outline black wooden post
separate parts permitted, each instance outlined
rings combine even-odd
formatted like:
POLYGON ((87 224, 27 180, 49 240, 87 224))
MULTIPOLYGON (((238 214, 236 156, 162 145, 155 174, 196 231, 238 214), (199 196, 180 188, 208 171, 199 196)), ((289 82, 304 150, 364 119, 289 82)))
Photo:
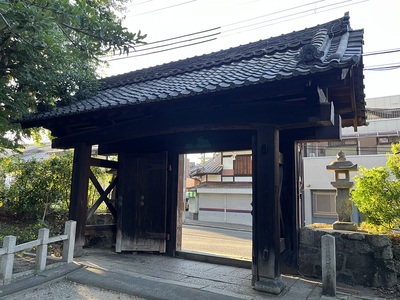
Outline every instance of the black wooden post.
POLYGON ((281 279, 280 266, 280 228, 279 205, 279 131, 272 126, 268 126, 258 128, 253 147, 253 234, 253 260, 252 285, 257 290, 271 293, 278 294, 283 290, 284 284, 281 279))
POLYGON ((74 256, 79 256, 83 255, 83 248, 85 241, 85 231, 87 214, 88 196, 88 189, 90 170, 91 145, 84 144, 80 144, 75 147, 74 155, 70 201, 69 216, 69 220, 74 220, 77 222, 76 229, 76 238, 75 243, 74 256))
POLYGON ((178 224, 177 219, 178 195, 180 194, 178 190, 179 182, 179 162, 180 158, 178 153, 174 151, 168 151, 168 162, 167 185, 167 218, 166 223, 167 233, 169 233, 169 238, 166 245, 166 252, 168 256, 175 256, 177 243, 177 228, 178 224))
POLYGON ((297 179, 298 170, 296 158, 296 142, 291 137, 284 137, 281 133, 280 138, 280 151, 283 155, 283 176, 284 174, 281 200, 281 204, 284 228, 281 231, 285 239, 285 252, 283 258, 284 263, 293 268, 297 268, 298 248, 298 238, 300 221, 299 220, 299 210, 297 179))

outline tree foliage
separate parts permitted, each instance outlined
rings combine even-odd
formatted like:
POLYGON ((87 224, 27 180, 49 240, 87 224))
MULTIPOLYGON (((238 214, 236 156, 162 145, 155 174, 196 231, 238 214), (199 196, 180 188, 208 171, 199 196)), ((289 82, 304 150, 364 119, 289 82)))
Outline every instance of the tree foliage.
MULTIPOLYGON (((7 174, 11 179, 8 184, 3 180, 0 185, 0 206, 3 205, 8 212, 21 220, 38 220, 45 221, 47 215, 62 212, 66 217, 69 206, 71 183, 73 159, 72 151, 67 151, 60 155, 53 155, 49 158, 44 160, 32 159, 26 161, 16 156, 0 159, 0 180, 5 179, 7 174)), ((99 182, 106 184, 109 180, 110 175, 104 169, 93 167, 92 170, 99 182)), ((89 206, 100 196, 94 186, 90 183, 88 192, 89 206)))
POLYGON ((400 223, 400 143, 393 144, 391 149, 392 153, 388 155, 386 167, 377 167, 369 169, 360 167, 358 176, 355 176, 355 189, 350 193, 353 201, 361 212, 365 215, 367 222, 374 225, 382 226, 389 230, 399 227, 400 223))
POLYGON ((50 210, 67 210, 69 201, 70 187, 72 168, 72 156, 71 152, 67 152, 62 156, 58 156, 54 155, 50 158, 45 160, 31 159, 27 161, 15 156, 10 157, 2 160, 1 168, 3 173, 7 173, 11 178, 10 184, 3 189, 3 202, 6 209, 16 217, 23 220, 29 220, 44 219, 50 210))
POLYGON ((96 70, 100 63, 98 57, 110 51, 127 52, 138 43, 142 42, 146 35, 132 33, 122 26, 122 19, 118 16, 123 10, 124 0, 0 0, 0 137, 0 145, 11 147, 12 142, 3 136, 5 132, 11 130, 15 132, 16 141, 20 138, 21 132, 16 125, 10 125, 9 120, 19 118, 24 114, 34 112, 38 110, 48 110, 57 105, 62 105, 89 95, 97 89, 96 70))

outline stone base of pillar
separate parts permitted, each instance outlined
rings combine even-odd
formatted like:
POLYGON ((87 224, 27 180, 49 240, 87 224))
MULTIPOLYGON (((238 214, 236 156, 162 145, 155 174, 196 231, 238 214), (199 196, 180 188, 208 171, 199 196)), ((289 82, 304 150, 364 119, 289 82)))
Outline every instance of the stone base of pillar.
POLYGON ((333 223, 333 229, 336 230, 352 231, 356 231, 358 230, 358 226, 353 222, 345 222, 337 221, 333 223))
POLYGON ((253 288, 258 291, 274 294, 278 295, 282 292, 285 287, 284 283, 281 279, 281 277, 274 279, 265 278, 261 278, 257 281, 256 281, 254 286, 253 288))
POLYGON ((74 257, 79 257, 84 255, 84 251, 83 246, 75 246, 74 251, 74 257))

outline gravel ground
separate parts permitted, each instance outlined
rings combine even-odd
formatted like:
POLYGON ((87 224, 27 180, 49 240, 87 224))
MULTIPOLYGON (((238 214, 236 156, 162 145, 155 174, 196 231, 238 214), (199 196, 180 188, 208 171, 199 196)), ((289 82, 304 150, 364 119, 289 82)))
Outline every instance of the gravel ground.
POLYGON ((59 281, 44 285, 2 298, 5 300, 45 300, 49 299, 66 300, 112 300, 116 299, 121 300, 144 300, 143 298, 115 292, 85 285, 79 284, 64 279, 59 281))

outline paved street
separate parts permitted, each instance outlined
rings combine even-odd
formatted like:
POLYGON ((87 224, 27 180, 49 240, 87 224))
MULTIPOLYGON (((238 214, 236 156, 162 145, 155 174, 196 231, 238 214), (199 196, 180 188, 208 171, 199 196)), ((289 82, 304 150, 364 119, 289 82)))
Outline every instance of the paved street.
POLYGON ((199 226, 183 225, 182 251, 188 250, 192 251, 210 253, 225 256, 232 258, 247 260, 251 260, 252 244, 252 232, 240 231, 217 228, 201 227, 199 226))

